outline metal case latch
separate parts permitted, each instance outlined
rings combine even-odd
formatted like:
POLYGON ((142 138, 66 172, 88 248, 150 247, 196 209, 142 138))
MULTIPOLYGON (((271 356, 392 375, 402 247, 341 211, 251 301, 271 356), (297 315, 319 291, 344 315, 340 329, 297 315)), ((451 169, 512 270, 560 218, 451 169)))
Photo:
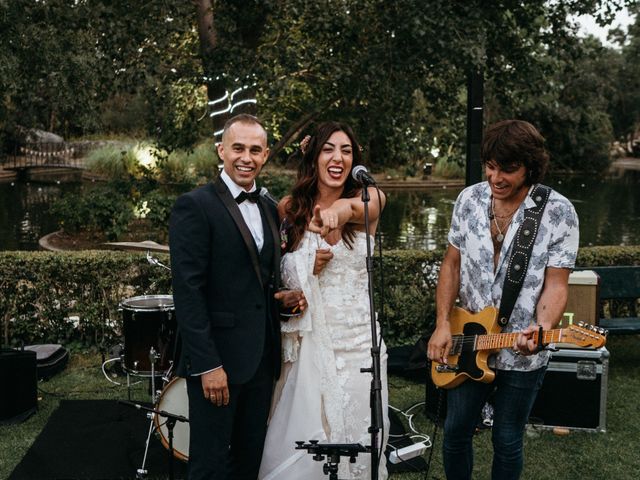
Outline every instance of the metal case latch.
POLYGON ((576 372, 576 376, 578 380, 587 380, 594 381, 597 377, 597 363, 594 361, 585 360, 581 360, 577 362, 576 372))

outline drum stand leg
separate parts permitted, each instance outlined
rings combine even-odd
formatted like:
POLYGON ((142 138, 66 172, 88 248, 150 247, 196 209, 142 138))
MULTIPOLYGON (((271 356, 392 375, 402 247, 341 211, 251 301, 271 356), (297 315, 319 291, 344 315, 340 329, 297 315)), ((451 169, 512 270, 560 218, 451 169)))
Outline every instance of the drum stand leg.
MULTIPOLYGON (((145 446, 145 450, 141 468, 137 469, 136 478, 139 479, 144 479, 148 473, 145 468, 150 442, 151 435, 154 429, 154 413, 149 413, 148 416, 150 423, 145 446)), ((149 356, 151 368, 151 396, 152 404, 155 406, 158 400, 158 395, 156 391, 155 382, 156 377, 155 368, 155 364, 159 357, 153 347, 150 348, 149 356)), ((172 465, 170 463, 170 470, 171 478, 173 478, 172 465)), ((129 379, 129 375, 127 375, 128 381, 129 379)))

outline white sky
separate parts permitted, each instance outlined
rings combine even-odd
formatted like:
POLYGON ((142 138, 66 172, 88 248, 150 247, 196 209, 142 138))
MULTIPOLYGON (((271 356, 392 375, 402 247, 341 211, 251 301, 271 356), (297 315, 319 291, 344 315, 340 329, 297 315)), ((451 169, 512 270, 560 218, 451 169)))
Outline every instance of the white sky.
POLYGON ((597 24, 592 16, 588 16, 584 15, 576 18, 580 26, 579 33, 585 36, 589 34, 593 35, 599 38, 604 45, 613 46, 612 44, 607 41, 607 36, 608 30, 620 26, 625 30, 631 22, 632 24, 633 18, 625 7, 624 9, 617 13, 614 20, 610 26, 603 28, 598 25, 597 24))

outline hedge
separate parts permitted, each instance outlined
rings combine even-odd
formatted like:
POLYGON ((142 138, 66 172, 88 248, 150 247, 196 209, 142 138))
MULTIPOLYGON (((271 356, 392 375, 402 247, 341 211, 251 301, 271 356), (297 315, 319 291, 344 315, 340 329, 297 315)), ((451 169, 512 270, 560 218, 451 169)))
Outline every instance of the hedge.
MULTIPOLYGON (((0 315, 3 344, 13 346, 38 343, 61 343, 67 346, 92 347, 107 349, 121 341, 122 318, 117 306, 123 299, 145 294, 171 294, 170 273, 164 269, 149 265, 144 254, 107 251, 61 252, 0 252, 0 315)), ((376 258, 375 267, 376 305, 387 345, 394 345, 412 342, 432 326, 435 316, 435 287, 443 251, 392 250, 384 253, 382 270, 376 258), (385 289, 379 288, 383 280, 385 289)), ((614 247, 588 247, 580 249, 577 266, 624 265, 640 265, 640 246, 614 247)), ((159 254, 157 259, 168 265, 168 255, 159 254)))
MULTIPOLYGON (((149 264, 144 255, 120 252, 94 251, 54 253, 46 252, 21 252, 0 252, 0 317, 2 324, 2 343, 13 346, 38 343, 60 343, 66 345, 97 346, 107 348, 117 343, 122 322, 118 306, 122 299, 145 294, 168 293, 170 286, 170 278, 166 270, 149 264)), ((158 255, 159 261, 168 262, 168 255, 158 255)))

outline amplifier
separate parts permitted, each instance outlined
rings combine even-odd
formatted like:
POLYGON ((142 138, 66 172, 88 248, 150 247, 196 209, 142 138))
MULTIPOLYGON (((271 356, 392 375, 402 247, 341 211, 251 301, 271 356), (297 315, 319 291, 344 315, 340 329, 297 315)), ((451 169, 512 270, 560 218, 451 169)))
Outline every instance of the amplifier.
POLYGON ((563 318, 559 326, 561 328, 577 322, 583 322, 593 325, 597 325, 599 321, 599 286, 600 280, 597 274, 593 270, 573 271, 569 277, 569 287, 567 304, 563 318))
POLYGON ((2 349, 0 353, 0 383, 3 387, 3 392, 0 396, 0 424, 18 423, 23 421, 37 410, 37 385, 36 352, 23 350, 2 349))
POLYGON ((561 427, 570 430, 581 430, 595 432, 606 432, 606 418, 609 352, 604 346, 598 349, 561 349, 552 354, 543 383, 530 414, 530 423, 537 427, 548 428, 561 427))

